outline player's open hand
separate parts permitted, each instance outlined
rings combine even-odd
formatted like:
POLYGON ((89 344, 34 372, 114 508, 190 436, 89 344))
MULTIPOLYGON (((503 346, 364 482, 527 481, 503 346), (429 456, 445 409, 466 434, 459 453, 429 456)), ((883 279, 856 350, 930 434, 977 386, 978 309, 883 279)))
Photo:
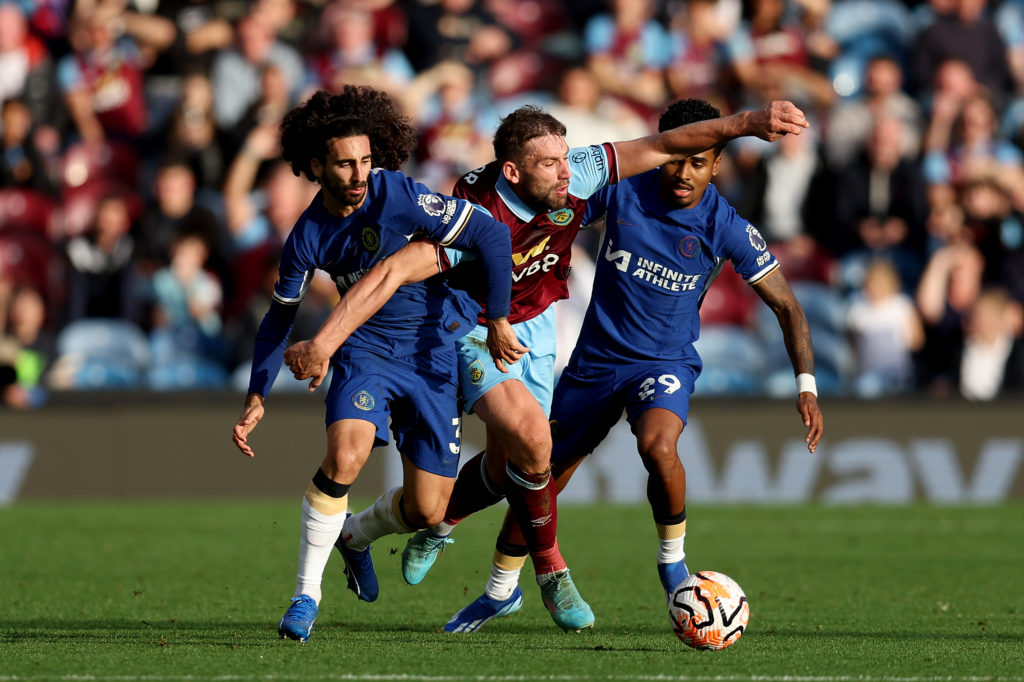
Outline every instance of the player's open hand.
POLYGON ((769 141, 775 141, 787 134, 800 134, 809 124, 803 112, 792 103, 788 101, 773 101, 765 104, 755 112, 752 112, 750 123, 751 127, 750 133, 762 139, 769 141))
POLYGON ((809 452, 814 452, 823 434, 823 416, 818 405, 817 399, 813 393, 807 392, 801 392, 798 397, 797 404, 798 411, 801 415, 804 425, 809 428, 805 439, 809 452))
POLYGON ((309 390, 313 391, 322 384, 328 373, 330 356, 319 350, 315 344, 310 341, 300 341, 289 347, 284 354, 284 361, 291 370, 295 379, 300 380, 310 379, 309 390))
POLYGON ((247 442, 248 435, 253 431, 265 413, 262 396, 254 394, 249 394, 246 399, 246 403, 242 413, 233 429, 232 440, 242 453, 251 458, 254 457, 254 452, 247 442))
POLYGON ((521 359, 530 349, 520 344, 512 327, 506 318, 487 319, 488 334, 487 339, 487 346, 497 368, 503 373, 509 372, 505 363, 513 364, 521 359))

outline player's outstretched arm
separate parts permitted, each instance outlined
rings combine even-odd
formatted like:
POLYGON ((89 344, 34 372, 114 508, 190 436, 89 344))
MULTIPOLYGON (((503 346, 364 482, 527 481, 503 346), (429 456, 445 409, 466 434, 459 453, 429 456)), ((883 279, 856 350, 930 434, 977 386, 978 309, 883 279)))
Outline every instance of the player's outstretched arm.
POLYGON ((755 110, 741 112, 720 118, 701 121, 671 129, 658 134, 634 140, 615 143, 618 160, 618 172, 620 180, 652 169, 674 159, 699 153, 716 145, 738 137, 755 136, 768 141, 774 141, 787 134, 799 134, 810 125, 801 110, 789 101, 772 101, 755 110))
POLYGON ((254 457, 254 452, 247 441, 248 436, 255 428, 265 414, 264 397, 255 393, 249 393, 246 397, 242 415, 240 416, 233 429, 232 439, 241 452, 251 458, 254 457))
POLYGON ((284 359, 296 379, 311 379, 309 387, 311 391, 316 389, 326 377, 330 358, 355 330, 364 323, 386 303, 401 285, 421 281, 439 272, 437 245, 428 241, 414 241, 376 264, 346 292, 311 340, 298 342, 285 350, 284 359))
POLYGON ((797 408, 808 431, 805 438, 809 451, 813 453, 823 434, 823 416, 818 405, 816 391, 813 385, 814 362, 811 336, 805 313, 792 291, 780 269, 776 269, 753 284, 754 289, 766 304, 775 312, 782 330, 787 351, 795 373, 799 378, 797 408))

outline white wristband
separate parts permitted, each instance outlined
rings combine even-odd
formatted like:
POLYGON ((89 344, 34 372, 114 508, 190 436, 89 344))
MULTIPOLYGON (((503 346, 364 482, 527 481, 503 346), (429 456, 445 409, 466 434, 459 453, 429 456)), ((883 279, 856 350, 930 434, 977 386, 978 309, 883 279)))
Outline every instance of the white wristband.
POLYGON ((815 396, 817 395, 816 381, 814 375, 806 373, 797 374, 796 377, 797 393, 809 392, 815 396))

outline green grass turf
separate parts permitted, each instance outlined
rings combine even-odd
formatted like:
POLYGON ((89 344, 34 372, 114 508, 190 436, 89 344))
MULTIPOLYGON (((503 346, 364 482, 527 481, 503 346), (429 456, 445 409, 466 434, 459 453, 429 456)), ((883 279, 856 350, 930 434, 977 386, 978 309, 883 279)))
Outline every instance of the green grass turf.
POLYGON ((687 543, 689 568, 723 571, 745 587, 753 611, 749 630, 735 646, 720 652, 691 651, 672 635, 654 566, 654 532, 647 507, 576 506, 560 509, 561 544, 577 584, 598 615, 593 632, 565 634, 554 627, 542 605, 529 568, 524 574, 524 610, 468 636, 438 632, 449 615, 482 591, 501 510, 492 510, 467 521, 428 578, 416 588, 403 584, 399 568, 404 538, 386 538, 373 548, 382 586, 379 602, 366 605, 347 592, 337 556, 329 564, 320 618, 309 644, 278 640, 274 628, 292 593, 297 548, 298 502, 136 502, 69 504, 23 503, 0 511, 0 680, 45 679, 484 680, 759 679, 763 682, 972 680, 1024 680, 1024 505, 966 508, 691 507, 687 543))

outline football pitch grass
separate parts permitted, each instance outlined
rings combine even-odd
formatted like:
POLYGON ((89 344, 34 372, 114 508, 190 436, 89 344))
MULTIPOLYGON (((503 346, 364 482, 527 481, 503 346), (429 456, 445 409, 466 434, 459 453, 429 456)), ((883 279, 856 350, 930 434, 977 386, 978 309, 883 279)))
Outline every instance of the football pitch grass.
POLYGON ((324 584, 325 597, 313 635, 307 645, 277 639, 276 624, 286 607, 294 584, 299 502, 196 502, 20 503, 0 510, 0 680, 361 680, 759 680, 763 682, 1024 681, 1024 506, 962 507, 690 507, 687 542, 690 569, 718 570, 735 578, 746 590, 753 616, 740 642, 721 652, 691 651, 673 636, 654 566, 654 530, 647 507, 567 506, 560 511, 560 543, 580 590, 596 611, 596 628, 579 634, 557 630, 542 605, 529 567, 524 573, 525 607, 511 618, 493 621, 476 634, 450 635, 439 630, 450 615, 483 590, 501 509, 470 518, 455 533, 456 540, 422 584, 410 588, 400 578, 400 553, 405 537, 386 537, 372 548, 382 587, 379 601, 366 605, 346 590, 339 556, 332 557, 324 584))

